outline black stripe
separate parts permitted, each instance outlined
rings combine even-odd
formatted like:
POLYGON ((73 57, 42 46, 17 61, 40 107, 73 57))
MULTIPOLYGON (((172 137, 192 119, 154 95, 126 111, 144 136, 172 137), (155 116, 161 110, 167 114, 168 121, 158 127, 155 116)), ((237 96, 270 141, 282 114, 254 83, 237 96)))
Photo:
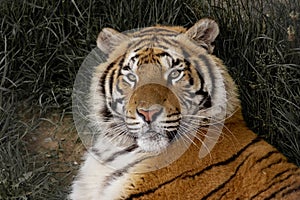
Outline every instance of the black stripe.
POLYGON ((105 97, 106 97, 105 84, 108 73, 114 66, 115 64, 115 62, 113 62, 109 64, 103 73, 100 79, 100 84, 99 82, 101 89, 101 91, 104 96, 105 97))
POLYGON ((116 72, 117 69, 112 69, 109 79, 109 91, 111 96, 112 96, 113 90, 114 76, 116 72))
POLYGON ((252 153, 248 154, 244 160, 238 165, 235 171, 227 180, 211 191, 201 199, 204 200, 208 198, 216 192, 223 188, 224 188, 224 186, 234 178, 239 170, 244 164, 248 158, 253 154, 252 153))
POLYGON ((177 131, 166 131, 166 134, 169 140, 170 143, 173 139, 174 139, 177 134, 177 131))
POLYGON ((276 162, 273 162, 261 169, 262 170, 264 170, 270 168, 274 165, 280 164, 281 163, 285 161, 283 158, 278 159, 276 162))
POLYGON ((182 50, 181 48, 182 54, 184 58, 185 59, 189 59, 191 57, 189 53, 189 52, 186 51, 186 50, 182 48, 182 50))
POLYGON ((297 168, 293 168, 291 169, 287 169, 275 175, 272 179, 275 179, 284 174, 287 172, 292 171, 293 172, 297 170, 297 168))
MULTIPOLYGON (((270 185, 266 188, 257 192, 255 195, 250 198, 251 199, 249 200, 254 199, 258 196, 264 192, 265 192, 270 189, 270 188, 274 186, 274 184, 279 183, 280 183, 285 180, 289 178, 289 177, 293 175, 294 174, 291 174, 286 177, 282 179, 281 179, 278 181, 270 183, 270 185)), ((290 170, 292 169, 283 170, 285 171, 279 173, 271 179, 273 180, 278 177, 288 172, 292 171, 292 172, 296 170, 295 167, 294 169, 290 170)))
POLYGON ((213 106, 212 105, 211 96, 209 96, 205 99, 205 103, 203 105, 205 108, 209 108, 213 106))
POLYGON ((160 41, 165 44, 169 46, 168 49, 171 49, 169 48, 173 46, 177 47, 179 45, 177 41, 175 42, 176 41, 169 39, 171 38, 165 39, 167 38, 160 38, 160 41))
POLYGON ((168 50, 171 48, 169 47, 164 45, 160 43, 158 44, 154 47, 160 48, 164 50, 168 50))
POLYGON ((133 130, 131 131, 139 130, 142 128, 133 128, 127 127, 129 131, 133 130))
POLYGON ((174 113, 167 115, 167 117, 176 116, 182 114, 179 112, 175 113, 174 113))
POLYGON ((228 189, 220 195, 219 199, 224 199, 222 198, 226 196, 225 195, 229 192, 229 189, 228 189))
POLYGON ((171 123, 178 122, 182 119, 181 118, 177 118, 179 119, 171 120, 161 121, 161 123, 171 123))
POLYGON ((186 72, 188 75, 189 79, 189 83, 190 85, 194 85, 194 78, 192 76, 191 67, 191 63, 189 62, 185 59, 183 61, 185 65, 185 68, 184 69, 188 72, 186 72))
POLYGON ((194 81, 193 77, 189 74, 189 82, 190 86, 194 85, 194 81))
MULTIPOLYGON (((286 185, 278 190, 277 190, 274 192, 268 197, 263 200, 267 200, 274 199, 276 195, 288 188, 292 186, 290 185, 294 185, 292 184, 288 184, 286 185)), ((293 183, 295 183, 294 181, 293 183)))
POLYGON ((184 175, 186 174, 191 172, 192 171, 187 171, 161 184, 154 188, 147 190, 147 191, 134 194, 131 194, 130 196, 125 199, 127 200, 131 200, 135 198, 141 197, 145 195, 147 195, 153 193, 157 190, 171 183, 179 178, 183 179, 190 178, 195 178, 195 176, 198 176, 206 171, 207 171, 213 168, 214 167, 223 165, 227 165, 232 162, 236 160, 246 149, 255 144, 263 140, 260 137, 256 136, 253 140, 244 147, 237 152, 238 153, 231 155, 233 156, 227 159, 228 160, 221 161, 217 163, 211 165, 196 173, 192 175, 184 175))
POLYGON ((104 120, 103 118, 104 122, 106 122, 110 121, 110 120, 113 116, 111 112, 107 106, 106 103, 104 107, 104 108, 100 110, 100 115, 103 116, 104 120))
POLYGON ((194 94, 199 95, 207 96, 208 94, 208 92, 206 91, 204 91, 204 87, 205 83, 204 79, 201 75, 198 70, 196 70, 197 72, 198 78, 199 76, 201 86, 199 90, 195 92, 197 93, 194 94))
POLYGON ((93 147, 89 150, 91 150, 91 152, 101 160, 102 160, 102 155, 97 148, 93 147))
POLYGON ((138 125, 140 123, 138 122, 134 122, 130 123, 125 123, 128 125, 138 125))
POLYGON ((278 151, 274 150, 267 153, 267 154, 260 158, 261 159, 256 160, 256 164, 264 160, 265 159, 267 159, 272 155, 276 153, 280 153, 278 151))
MULTIPOLYGON (((205 55, 199 55, 199 59, 205 63, 203 64, 207 67, 208 71, 208 77, 210 77, 210 79, 212 82, 212 91, 210 95, 214 98, 215 93, 214 86, 215 88, 215 83, 216 79, 214 73, 213 74, 211 64, 208 59, 205 55)), ((201 71, 200 68, 201 68, 198 64, 197 67, 198 68, 197 72, 201 71)))
POLYGON ((165 32, 167 34, 172 34, 170 33, 175 34, 177 34, 175 35, 179 34, 179 33, 173 30, 163 28, 155 27, 152 27, 144 29, 140 31, 139 30, 139 34, 138 32, 137 35, 149 33, 150 34, 160 32, 164 33, 162 32, 165 32))
POLYGON ((300 186, 299 184, 296 188, 292 188, 288 190, 282 194, 282 198, 283 197, 289 196, 287 195, 297 192, 298 190, 300 194, 300 186))
POLYGON ((114 161, 117 157, 121 156, 128 153, 129 152, 131 152, 138 148, 138 145, 136 144, 134 144, 130 146, 121 151, 114 153, 109 157, 103 161, 105 162, 105 163, 114 161))
MULTIPOLYGON (((147 157, 146 157, 135 161, 129 164, 122 169, 117 170, 109 175, 105 177, 107 178, 105 179, 104 183, 104 187, 106 187, 110 185, 112 181, 113 181, 122 176, 126 173, 128 173, 128 170, 133 167, 137 164, 138 164, 147 159, 151 157, 151 156, 147 157)), ((105 190, 104 188, 103 190, 105 190)))
POLYGON ((156 54, 156 56, 160 57, 167 56, 172 58, 172 57, 169 53, 165 52, 161 53, 156 54))
MULTIPOLYGON (((117 92, 119 93, 123 96, 123 91, 120 87, 120 83, 119 85, 120 80, 117 80, 116 89, 117 92)), ((123 99, 124 99, 124 97, 120 98, 123 99)))
POLYGON ((130 44, 130 48, 133 47, 140 49, 145 46, 150 46, 149 39, 140 39, 142 40, 135 41, 131 43, 130 44), (146 43, 144 44, 141 46, 140 46, 142 43, 146 43), (147 43, 144 42, 149 42, 147 43))
POLYGON ((179 125, 174 125, 176 126, 163 126, 164 128, 168 128, 172 129, 176 128, 177 129, 179 125))

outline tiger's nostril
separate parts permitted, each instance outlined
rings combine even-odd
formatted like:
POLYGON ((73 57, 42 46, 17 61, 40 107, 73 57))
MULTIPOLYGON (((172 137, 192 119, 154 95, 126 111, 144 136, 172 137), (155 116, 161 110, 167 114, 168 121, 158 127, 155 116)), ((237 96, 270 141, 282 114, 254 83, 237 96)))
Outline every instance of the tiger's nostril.
POLYGON ((138 115, 140 115, 144 120, 146 122, 149 124, 153 121, 154 121, 157 116, 161 113, 162 109, 150 109, 138 108, 137 111, 138 115))

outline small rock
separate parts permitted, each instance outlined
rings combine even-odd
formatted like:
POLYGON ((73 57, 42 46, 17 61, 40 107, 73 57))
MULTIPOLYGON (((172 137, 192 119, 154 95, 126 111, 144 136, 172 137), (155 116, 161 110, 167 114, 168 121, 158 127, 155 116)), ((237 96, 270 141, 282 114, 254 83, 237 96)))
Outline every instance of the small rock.
POLYGON ((46 143, 52 142, 52 140, 49 136, 48 138, 45 138, 44 141, 46 143))

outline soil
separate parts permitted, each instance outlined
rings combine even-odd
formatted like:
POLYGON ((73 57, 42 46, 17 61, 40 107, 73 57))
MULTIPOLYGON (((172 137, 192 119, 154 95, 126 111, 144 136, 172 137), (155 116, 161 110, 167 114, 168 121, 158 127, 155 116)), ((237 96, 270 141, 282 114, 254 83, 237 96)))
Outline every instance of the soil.
POLYGON ((27 144, 27 148, 29 152, 29 154, 34 155, 43 163, 48 162, 49 171, 53 172, 58 180, 61 180, 63 176, 64 185, 70 185, 77 171, 82 160, 82 156, 86 149, 82 144, 75 128, 72 117, 67 115, 62 117, 60 114, 52 113, 48 115, 46 119, 41 119, 41 120, 36 129, 25 136, 25 140, 27 144))

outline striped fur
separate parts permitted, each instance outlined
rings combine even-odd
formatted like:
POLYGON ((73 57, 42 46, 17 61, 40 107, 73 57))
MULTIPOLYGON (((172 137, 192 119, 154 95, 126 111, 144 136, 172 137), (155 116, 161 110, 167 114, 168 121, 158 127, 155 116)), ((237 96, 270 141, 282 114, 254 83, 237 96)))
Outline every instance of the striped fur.
POLYGON ((287 161, 285 157, 247 128, 242 117, 236 87, 221 60, 212 55, 213 43, 219 31, 217 24, 213 20, 203 19, 187 30, 181 27, 172 27, 158 26, 145 28, 131 33, 124 34, 111 29, 103 29, 98 37, 97 45, 109 58, 97 67, 92 79, 90 94, 90 113, 89 118, 97 139, 94 145, 89 151, 76 179, 73 184, 70 198, 75 200, 122 199, 297 199, 300 194, 300 169, 287 161), (199 159, 199 150, 202 146, 206 147, 207 127, 221 123, 224 116, 226 118, 225 126, 216 145, 205 158, 199 159), (181 152, 177 145, 187 147, 185 152, 181 152), (148 169, 157 165, 157 171, 148 169))

